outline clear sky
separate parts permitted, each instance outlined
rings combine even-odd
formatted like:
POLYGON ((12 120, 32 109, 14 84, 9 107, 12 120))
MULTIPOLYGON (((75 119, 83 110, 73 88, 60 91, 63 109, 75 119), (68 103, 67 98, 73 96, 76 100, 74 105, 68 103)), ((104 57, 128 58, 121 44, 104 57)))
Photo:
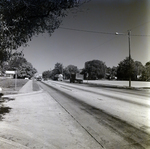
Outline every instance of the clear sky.
POLYGON ((143 65, 150 60, 150 12, 148 8, 150 8, 150 0, 91 0, 91 1, 83 5, 76 10, 72 10, 68 15, 63 21, 59 29, 55 30, 51 37, 46 33, 33 38, 28 44, 29 46, 25 48, 19 48, 19 50, 23 50, 25 57, 38 71, 38 73, 48 70, 52 70, 57 62, 62 63, 64 67, 65 67, 71 64, 76 66, 80 69, 84 67, 85 62, 96 59, 104 62, 108 67, 117 66, 119 62, 129 55, 129 48, 128 41, 127 30, 131 29, 131 57, 136 61, 140 61, 143 65), (115 35, 115 32, 124 33, 124 35, 115 35))

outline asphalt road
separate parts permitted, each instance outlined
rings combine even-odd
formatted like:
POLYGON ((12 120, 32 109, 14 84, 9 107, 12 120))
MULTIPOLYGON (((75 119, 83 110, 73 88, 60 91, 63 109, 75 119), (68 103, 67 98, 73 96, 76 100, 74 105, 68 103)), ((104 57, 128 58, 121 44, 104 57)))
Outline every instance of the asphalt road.
POLYGON ((141 90, 133 90, 108 88, 98 87, 93 85, 83 84, 71 84, 63 82, 49 81, 44 81, 45 85, 39 81, 39 85, 45 90, 64 108, 66 112, 70 114, 73 119, 98 143, 101 148, 112 149, 130 149, 128 148, 137 149, 150 149, 150 96, 148 92, 141 90))

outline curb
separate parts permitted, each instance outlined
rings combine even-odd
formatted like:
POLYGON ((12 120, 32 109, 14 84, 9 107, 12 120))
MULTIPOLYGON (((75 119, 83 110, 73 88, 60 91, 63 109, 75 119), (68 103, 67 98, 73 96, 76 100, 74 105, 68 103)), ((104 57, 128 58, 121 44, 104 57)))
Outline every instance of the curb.
POLYGON ((14 97, 24 96, 28 95, 32 95, 43 92, 43 89, 40 89, 42 90, 29 92, 25 93, 13 94, 4 95, 0 98, 2 98, 2 100, 7 99, 12 99, 14 97))
POLYGON ((122 89, 126 89, 139 90, 150 89, 150 87, 130 87, 126 86, 112 85, 105 84, 91 83, 86 83, 84 82, 83 84, 95 85, 101 87, 113 88, 122 89))
MULTIPOLYGON (((136 90, 147 90, 148 89, 149 91, 150 87, 135 87, 121 86, 117 85, 105 84, 97 83, 83 82, 82 84, 92 85, 96 85, 98 87, 103 87, 112 88, 123 89, 136 90)), ((70 82, 68 80, 64 80, 64 82, 70 82)))

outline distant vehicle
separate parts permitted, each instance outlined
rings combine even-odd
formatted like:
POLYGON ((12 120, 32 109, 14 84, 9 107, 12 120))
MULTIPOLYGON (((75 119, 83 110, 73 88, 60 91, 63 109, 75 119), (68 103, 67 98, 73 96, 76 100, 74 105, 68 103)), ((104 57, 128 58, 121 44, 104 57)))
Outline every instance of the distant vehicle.
POLYGON ((40 76, 36 78, 37 81, 41 81, 42 80, 42 76, 41 78, 40 76))
POLYGON ((0 93, 2 93, 2 88, 0 86, 0 93))
POLYGON ((70 75, 70 83, 73 83, 78 82, 79 83, 83 83, 83 75, 79 73, 73 73, 71 74, 70 75))
POLYGON ((59 81, 63 81, 63 75, 61 74, 57 74, 54 76, 54 80, 59 81))

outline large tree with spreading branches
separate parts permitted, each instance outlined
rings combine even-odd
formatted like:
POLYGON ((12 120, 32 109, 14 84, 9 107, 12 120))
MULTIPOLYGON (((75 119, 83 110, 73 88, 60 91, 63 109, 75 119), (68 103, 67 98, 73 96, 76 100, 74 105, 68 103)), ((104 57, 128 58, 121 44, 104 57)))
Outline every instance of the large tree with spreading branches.
POLYGON ((56 29, 57 29, 62 21, 62 18, 67 15, 67 10, 72 8, 74 7, 78 7, 80 4, 85 2, 87 0, 1 0, 0 3, 0 51, 16 49, 21 46, 26 46, 27 42, 31 40, 34 35, 37 35, 41 33, 47 32, 51 35, 54 31, 56 29))

